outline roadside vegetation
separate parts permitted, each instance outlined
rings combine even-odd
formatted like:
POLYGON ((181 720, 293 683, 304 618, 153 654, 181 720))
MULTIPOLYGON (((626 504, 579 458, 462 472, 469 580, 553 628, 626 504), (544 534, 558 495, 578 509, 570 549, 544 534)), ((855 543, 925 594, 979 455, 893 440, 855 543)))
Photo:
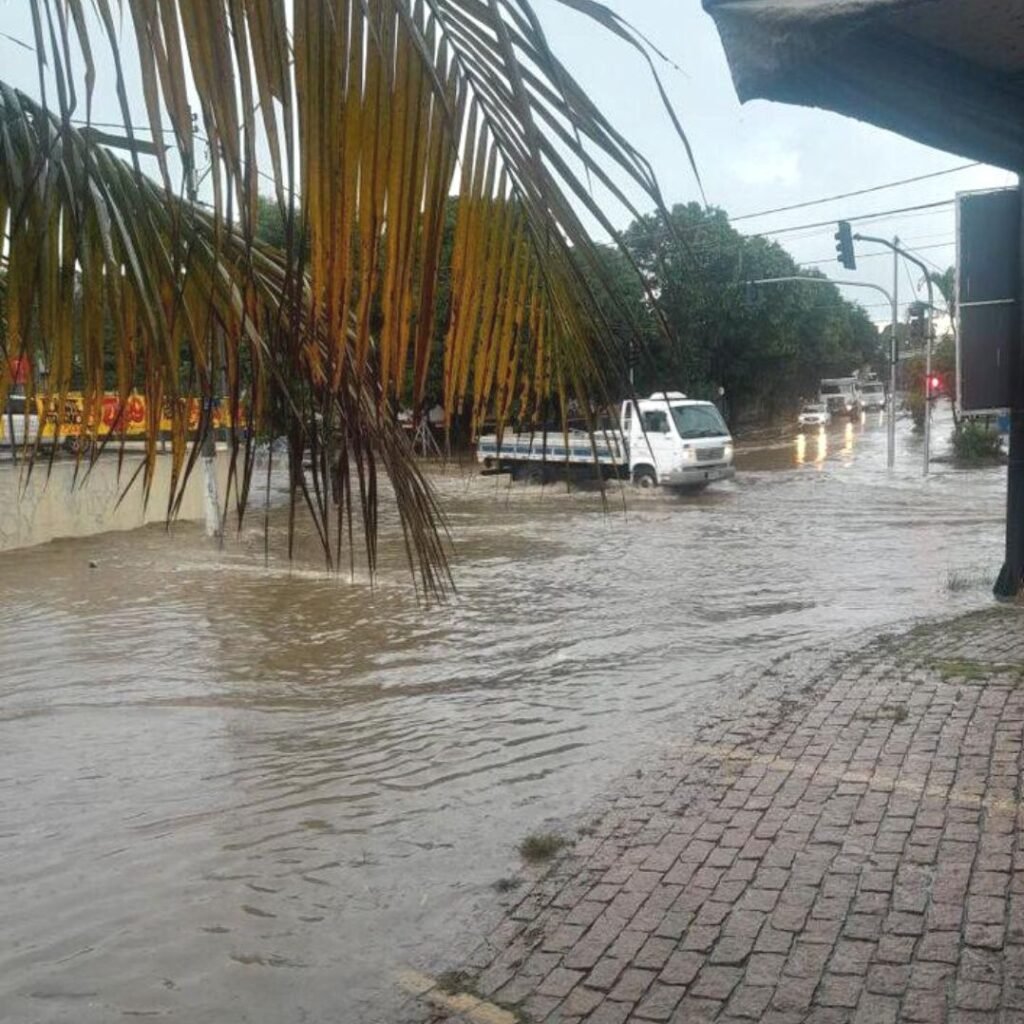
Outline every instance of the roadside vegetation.
POLYGON ((518 849, 522 858, 529 863, 540 863, 551 859, 555 856, 568 844, 569 840, 563 836, 553 832, 541 832, 528 834, 520 843, 518 849))
POLYGON ((957 465, 966 467, 992 464, 1001 461, 1003 454, 1002 438, 986 421, 972 420, 960 420, 954 429, 951 438, 954 460, 957 465))

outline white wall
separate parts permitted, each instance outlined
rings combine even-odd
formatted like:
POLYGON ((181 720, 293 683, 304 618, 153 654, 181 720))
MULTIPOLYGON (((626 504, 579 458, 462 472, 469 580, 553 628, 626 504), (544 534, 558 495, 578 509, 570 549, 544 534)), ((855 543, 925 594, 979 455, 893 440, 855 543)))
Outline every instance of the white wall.
MULTIPOLYGON (((76 482, 74 459, 56 461, 49 472, 45 457, 40 458, 29 475, 25 464, 13 464, 8 455, 0 465, 0 551, 40 544, 57 538, 86 536, 105 532, 135 529, 147 524, 165 522, 171 463, 169 456, 158 456, 155 475, 148 505, 144 505, 141 475, 118 506, 118 500, 142 459, 137 455, 126 455, 119 479, 116 455, 103 455, 86 478, 87 463, 82 461, 76 482)), ((205 518, 203 472, 200 461, 190 477, 178 519, 201 521, 205 518)), ((217 459, 218 491, 223 506, 229 459, 222 452, 217 459)))

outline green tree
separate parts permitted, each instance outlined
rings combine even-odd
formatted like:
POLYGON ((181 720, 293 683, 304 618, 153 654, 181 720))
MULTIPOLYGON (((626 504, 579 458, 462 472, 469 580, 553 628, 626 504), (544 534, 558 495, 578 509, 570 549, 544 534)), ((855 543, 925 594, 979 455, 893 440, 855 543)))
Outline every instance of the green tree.
POLYGON ((638 380, 638 388, 678 387, 690 394, 711 397, 723 386, 732 411, 741 415, 776 415, 790 407, 802 397, 816 392, 820 377, 849 373, 861 367, 877 368, 882 362, 878 333, 862 308, 845 300, 833 285, 780 284, 760 287, 754 303, 746 302, 746 280, 806 274, 780 246, 763 238, 743 236, 729 224, 726 212, 690 204, 672 209, 670 228, 653 215, 634 222, 625 233, 625 245, 642 270, 650 295, 655 295, 667 321, 669 340, 655 344, 638 380))

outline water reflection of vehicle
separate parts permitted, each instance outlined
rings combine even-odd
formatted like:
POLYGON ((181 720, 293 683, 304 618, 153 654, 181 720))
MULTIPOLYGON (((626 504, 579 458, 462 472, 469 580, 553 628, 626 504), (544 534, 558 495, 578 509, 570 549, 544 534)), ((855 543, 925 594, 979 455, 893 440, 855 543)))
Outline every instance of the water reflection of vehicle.
POLYGON ((638 488, 669 487, 695 490, 734 475, 732 437, 718 409, 711 402, 691 400, 678 392, 657 392, 648 398, 623 402, 617 420, 609 430, 592 435, 585 430, 553 429, 498 437, 493 434, 479 437, 476 456, 489 473, 511 473, 516 479, 539 483, 568 476, 593 477, 596 463, 603 477, 631 479, 638 488))
POLYGON ((831 414, 826 405, 818 403, 804 405, 798 417, 798 424, 801 426, 827 426, 831 421, 831 414))
POLYGON ((828 435, 824 428, 819 428, 817 433, 802 432, 797 435, 795 443, 795 461, 797 466, 802 466, 810 462, 814 465, 820 467, 826 460, 828 453, 828 435))

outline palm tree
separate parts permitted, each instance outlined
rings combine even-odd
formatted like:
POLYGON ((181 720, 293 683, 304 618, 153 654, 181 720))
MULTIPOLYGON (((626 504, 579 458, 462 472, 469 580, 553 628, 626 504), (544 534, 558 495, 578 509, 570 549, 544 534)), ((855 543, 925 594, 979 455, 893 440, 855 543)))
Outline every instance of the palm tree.
POLYGON ((935 271, 929 272, 928 277, 943 299, 948 317, 953 321, 956 314, 956 267, 948 267, 945 271, 939 272, 935 271))
MULTIPOLYGON (((67 391, 72 363, 82 363, 87 405, 104 391, 103 360, 116 357, 120 392, 141 386, 152 408, 167 405, 173 412, 174 506, 198 450, 186 442, 184 395, 199 393, 207 411, 219 390, 250 430, 232 432, 235 464, 229 498, 242 516, 252 483, 253 434, 270 426, 289 437, 293 515, 300 500, 309 508, 329 561, 336 565, 344 540, 351 558, 354 514, 361 521, 370 568, 375 564, 379 471, 391 481, 413 564, 426 591, 446 583, 445 546, 438 540, 439 510, 393 421, 399 401, 419 409, 430 354, 446 201, 457 188, 458 211, 451 271, 451 311, 443 357, 447 410, 470 407, 473 418, 530 421, 549 398, 586 407, 607 388, 604 345, 603 265, 581 219, 583 211, 615 239, 609 201, 636 217, 635 196, 665 209, 650 167, 598 110, 552 52, 530 0, 133 0, 93 0, 94 14, 79 0, 30 0, 41 85, 37 100, 0 84, 0 223, 7 233, 5 364, 23 354, 50 367, 47 387, 55 396, 67 391), (170 147, 141 142, 130 118, 117 28, 122 6, 130 15, 150 130, 170 147), (104 134, 91 125, 95 67, 102 60, 115 69, 124 133, 104 134), (269 182, 286 228, 282 250, 256 241, 260 178, 269 182), (197 201, 198 141, 209 148, 209 205, 197 201), (71 316, 76 288, 82 293, 80 324, 71 316), (142 173, 146 154, 156 160, 156 179, 142 173)), ((651 45, 600 2, 559 0, 594 20, 651 61, 651 45)), ((148 486, 156 453, 152 434, 144 474, 148 486)))

